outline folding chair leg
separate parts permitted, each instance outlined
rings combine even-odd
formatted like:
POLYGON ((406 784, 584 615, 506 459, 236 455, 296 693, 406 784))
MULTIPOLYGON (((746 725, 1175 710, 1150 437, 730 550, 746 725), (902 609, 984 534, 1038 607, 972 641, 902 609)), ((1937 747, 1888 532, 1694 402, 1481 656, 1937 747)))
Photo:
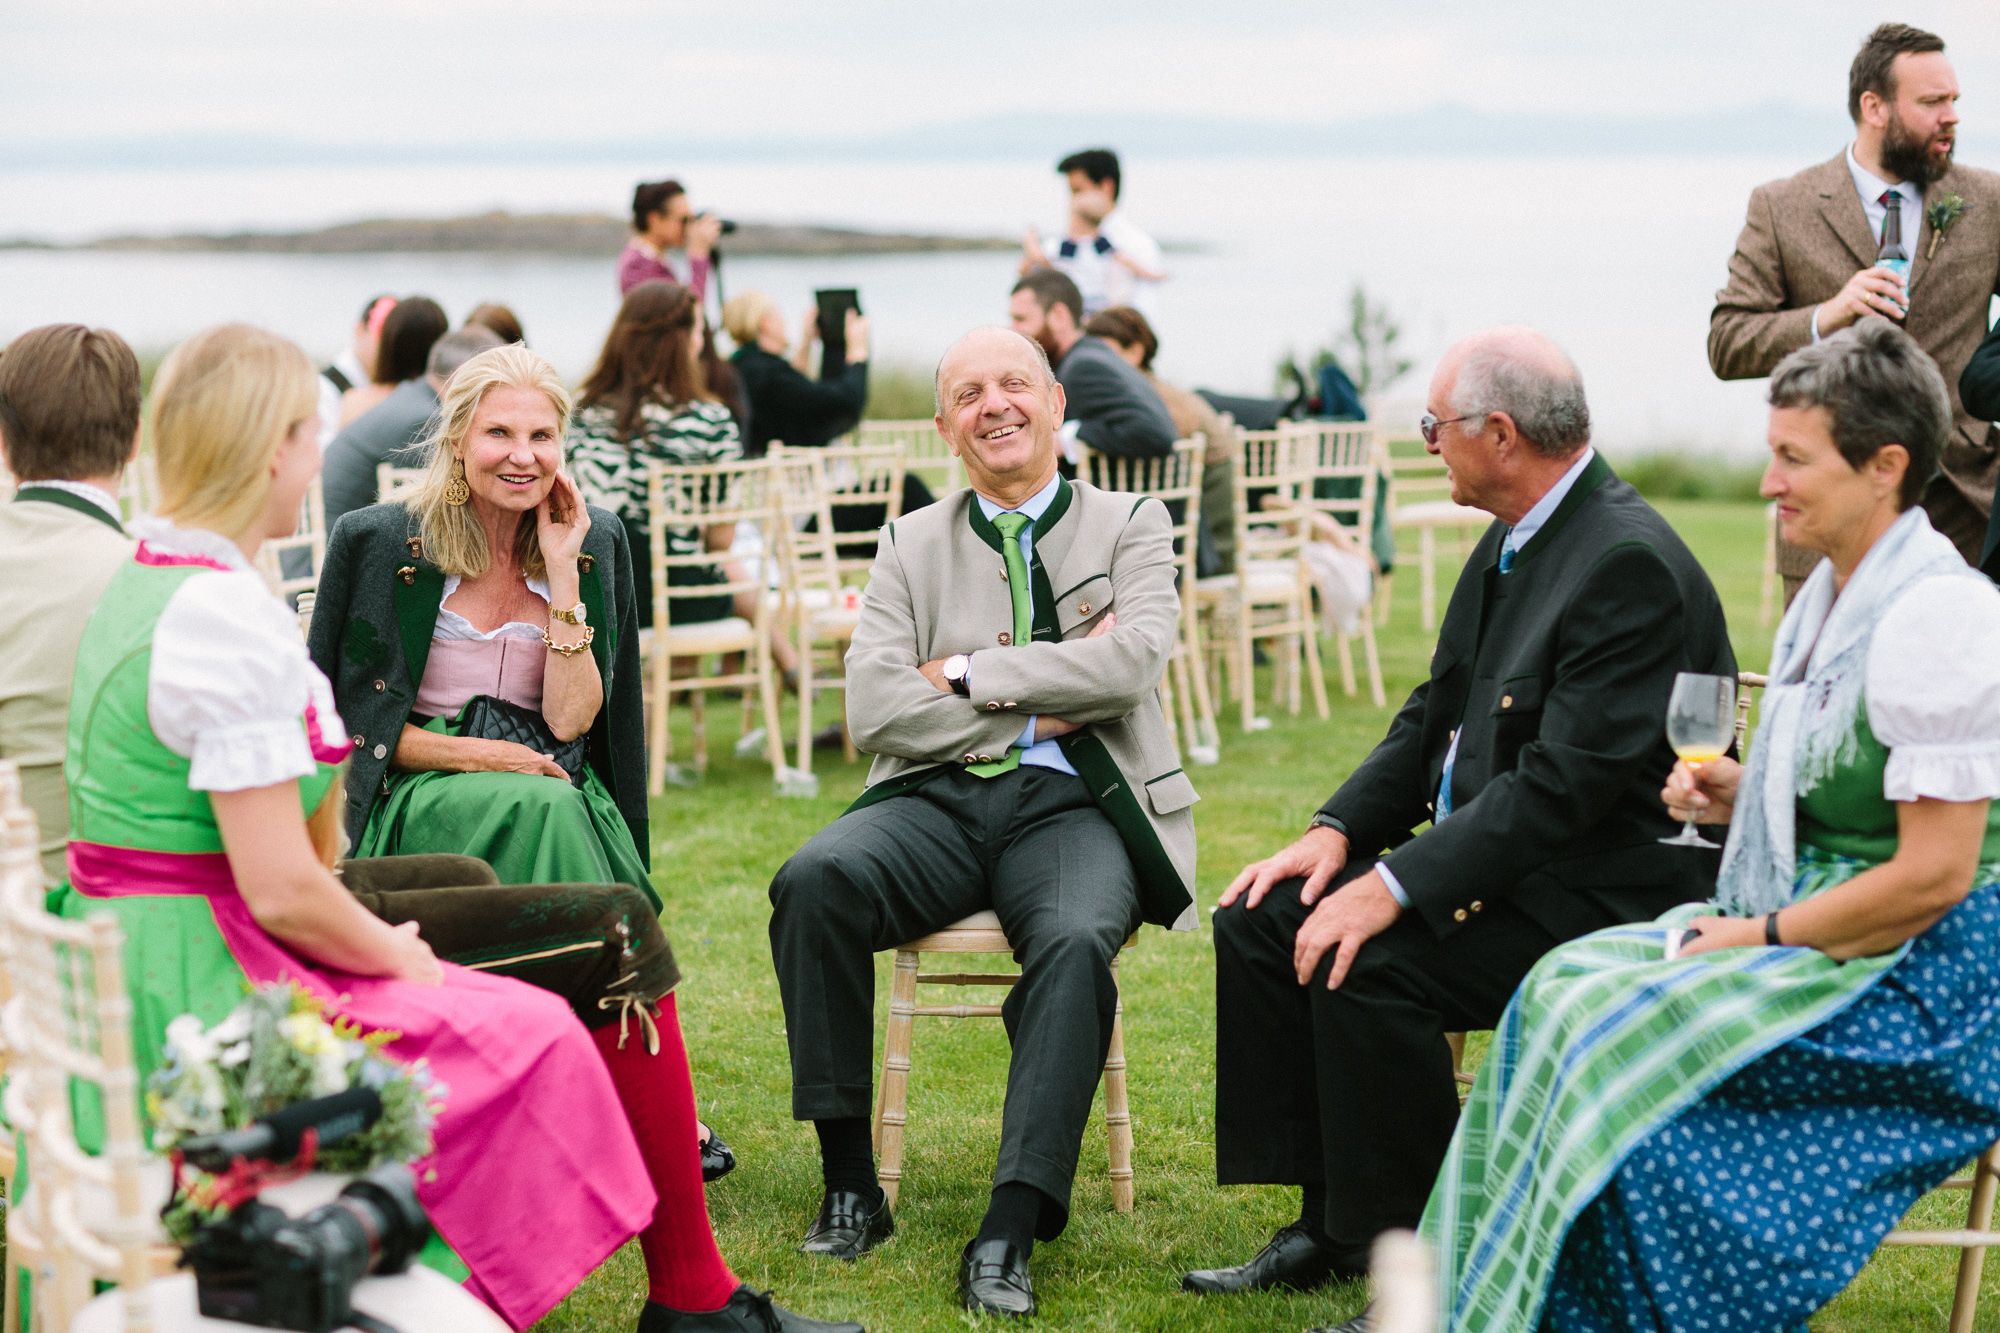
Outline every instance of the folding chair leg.
POLYGON ((1344 632, 1336 632, 1336 645, 1339 662, 1343 695, 1349 698, 1355 697, 1357 689, 1350 636, 1344 632))
POLYGON ((1238 623, 1235 667, 1240 699, 1242 729, 1247 733, 1255 728, 1255 690, 1254 667, 1255 663, 1254 644, 1250 622, 1250 610, 1247 604, 1243 607, 1238 623))
POLYGON ((810 772, 813 737, 813 720, 815 685, 813 654, 808 632, 799 636, 804 643, 798 658, 797 680, 798 700, 798 737, 796 745, 796 767, 802 772, 810 772))
MULTIPOLYGON (((1972 1333, 1978 1302, 1980 1281, 1985 1255, 1985 1248, 1966 1248, 1961 1253, 1953 1306, 1948 1327, 1951 1333, 1972 1333)), ((1983 1152, 1976 1164, 1968 1205, 1967 1230, 1984 1231, 1990 1228, 1994 1211, 1996 1184, 2000 1184, 2000 1144, 1983 1152)))
POLYGON ((1219 732, 1216 726, 1214 701, 1203 665, 1202 640, 1198 616, 1191 605, 1183 617, 1187 655, 1193 687, 1193 707, 1196 720, 1197 744, 1203 747, 1219 747, 1219 732))
POLYGON ((1385 707, 1387 703, 1380 662, 1377 638, 1374 625, 1364 617, 1361 630, 1364 652, 1364 658, 1369 674, 1372 702, 1377 708, 1385 707))
MULTIPOLYGON (((1309 629, 1302 636, 1309 679, 1317 717, 1322 721, 1331 717, 1317 633, 1309 629)), ((1343 661, 1343 677, 1351 677, 1351 665, 1346 659, 1346 641, 1344 636, 1341 642, 1343 661)), ((1350 681, 1346 692, 1350 697, 1354 691, 1350 681)))
MULTIPOLYGON (((766 732, 765 749, 774 780, 781 778, 785 767, 781 717, 778 703, 776 671, 770 654, 768 641, 760 640, 757 645, 754 660, 766 732)), ((809 750, 810 740, 807 736, 806 741, 809 750)))
MULTIPOLYGON (((670 684, 670 660, 658 649, 655 662, 651 664, 653 681, 651 705, 648 715, 649 733, 649 795, 658 796, 664 793, 670 731, 669 727, 671 695, 670 684)), ((10 1326, 5 1333, 15 1333, 10 1326)))
MULTIPOLYGON (((1122 996, 1114 1003, 1114 1016, 1103 1077, 1110 1180, 1114 1210, 1120 1213, 1131 1213, 1134 1203, 1132 1155, 1133 1140, 1128 1098, 1122 1023, 1122 996)), ((1118 964, 1115 956, 1110 965, 1115 992, 1118 980, 1118 964)))
POLYGON ((895 1204, 903 1171, 907 1100, 916 999, 919 954, 899 949, 894 960, 888 1022, 885 1038, 881 1084, 874 1136, 878 1159, 878 1180, 891 1206, 895 1204))
POLYGON ((708 756, 706 726, 706 690, 696 689, 690 695, 693 760, 696 771, 705 775, 708 765, 708 756))
POLYGON ((1182 749, 1184 756, 1200 743, 1196 729, 1192 684, 1189 678, 1191 674, 1184 643, 1178 643, 1170 655, 1169 674, 1175 680, 1174 693, 1182 740, 1182 749))
MULTIPOLYGON (((853 741, 851 730, 847 724, 845 705, 847 694, 847 683, 845 671, 845 654, 844 650, 837 653, 838 675, 840 682, 841 704, 840 715, 842 749, 844 762, 851 764, 858 760, 859 752, 853 741)), ((851 638, 847 641, 851 646, 851 638)))

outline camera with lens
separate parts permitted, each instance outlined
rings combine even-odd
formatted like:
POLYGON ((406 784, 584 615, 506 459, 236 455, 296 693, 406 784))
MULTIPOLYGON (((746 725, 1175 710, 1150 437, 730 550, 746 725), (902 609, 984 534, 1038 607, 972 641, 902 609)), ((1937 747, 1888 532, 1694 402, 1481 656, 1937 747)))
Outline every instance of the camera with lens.
MULTIPOLYGON (((352 1291, 365 1276, 402 1272, 430 1236, 431 1226, 416 1196, 414 1178, 408 1165, 387 1163, 349 1182, 334 1200, 297 1218, 253 1196, 235 1204, 221 1220, 203 1227, 185 1249, 181 1263, 195 1272, 199 1311, 203 1316, 307 1333, 330 1333, 353 1322, 352 1291)), ((380 1116, 380 1099, 371 1090, 357 1089, 289 1107, 243 1130, 184 1141, 180 1156, 209 1171, 225 1171, 254 1191, 278 1164, 291 1162, 303 1143, 308 1153, 371 1124, 380 1116)))

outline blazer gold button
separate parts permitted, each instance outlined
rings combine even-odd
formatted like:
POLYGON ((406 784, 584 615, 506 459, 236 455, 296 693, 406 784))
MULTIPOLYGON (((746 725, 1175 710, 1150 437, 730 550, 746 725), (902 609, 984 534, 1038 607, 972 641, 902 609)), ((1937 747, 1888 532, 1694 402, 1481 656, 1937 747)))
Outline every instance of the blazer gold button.
POLYGON ((1483 904, 1481 901, 1475 900, 1469 904, 1470 911, 1476 913, 1482 910, 1483 904))
POLYGON ((353 747, 357 749, 364 747, 366 743, 364 735, 357 733, 350 736, 350 741, 353 747))
POLYGON ((1453 915, 1453 919, 1458 922, 1465 922, 1468 918, 1468 914, 1466 910, 1462 908, 1456 910, 1453 915))
POLYGON ((378 679, 372 682, 372 690, 379 693, 386 691, 386 684, 384 680, 378 679))
POLYGON ((988 701, 986 707, 988 711, 997 711, 1002 705, 997 701, 988 701))
POLYGON ((1511 708, 1513 701, 1513 696, 1510 694, 1503 696, 1501 702, 1502 708, 1511 708))
POLYGON ((377 743, 372 752, 374 757, 379 760, 386 758, 388 753, 386 745, 377 743))
POLYGON ((1079 614, 1087 616, 1091 614, 1092 608, 1091 604, 1087 601, 1079 604, 1079 614))
POLYGON ((1012 637, 1010 632, 1003 631, 999 633, 997 637, 998 643, 1002 646, 1007 646, 1011 645, 1012 637))
POLYGON ((398 569, 397 574, 406 585, 414 585, 416 571, 414 566, 403 566, 398 569))

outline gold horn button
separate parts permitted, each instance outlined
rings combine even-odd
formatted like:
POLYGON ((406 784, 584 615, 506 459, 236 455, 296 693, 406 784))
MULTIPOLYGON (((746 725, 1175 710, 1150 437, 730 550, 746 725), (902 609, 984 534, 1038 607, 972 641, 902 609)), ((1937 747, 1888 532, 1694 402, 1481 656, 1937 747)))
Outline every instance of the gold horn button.
POLYGON ((404 566, 399 568, 397 572, 402 582, 408 585, 413 585, 415 581, 416 570, 414 566, 404 566))
POLYGON ((1000 646, 1010 646, 1012 642, 1012 636, 1010 632, 1003 631, 998 634, 997 639, 1000 646))
POLYGON ((1086 616, 1090 615, 1092 610, 1092 605, 1086 601, 1079 604, 1079 614, 1086 616))

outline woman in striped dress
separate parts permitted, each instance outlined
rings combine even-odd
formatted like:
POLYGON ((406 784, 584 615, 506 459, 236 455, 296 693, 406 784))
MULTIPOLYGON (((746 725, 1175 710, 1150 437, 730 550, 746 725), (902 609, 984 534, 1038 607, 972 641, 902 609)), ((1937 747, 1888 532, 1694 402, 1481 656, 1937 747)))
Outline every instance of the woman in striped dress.
POLYGON ((1765 495, 1776 500, 1782 534, 1825 555, 1782 622, 1749 764, 1677 765, 1664 793, 1674 812, 1730 825, 1717 904, 1682 907, 1655 922, 1603 931, 1552 951, 1524 982, 1498 1028, 1422 1223, 1440 1251, 1440 1300, 1452 1330, 1795 1330, 1850 1281, 1911 1203, 2000 1136, 2000 824, 1989 801, 2000 794, 2000 593, 1971 571, 1916 505, 1949 430, 1948 396, 1935 365, 1900 331, 1877 317, 1791 355, 1773 374, 1765 495))

